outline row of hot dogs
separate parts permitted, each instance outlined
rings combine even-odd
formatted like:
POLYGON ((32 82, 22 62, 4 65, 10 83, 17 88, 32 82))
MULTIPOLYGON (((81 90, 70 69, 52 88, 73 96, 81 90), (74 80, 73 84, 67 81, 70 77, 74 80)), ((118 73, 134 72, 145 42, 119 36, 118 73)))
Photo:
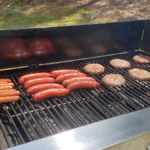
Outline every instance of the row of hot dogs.
POLYGON ((59 70, 54 70, 50 72, 52 73, 43 72, 39 73, 35 73, 24 75, 23 76, 19 78, 19 84, 24 84, 24 86, 27 90, 26 91, 27 94, 33 95, 32 97, 34 101, 37 101, 42 100, 46 98, 57 96, 65 96, 69 94, 71 90, 74 90, 82 88, 99 88, 100 86, 100 85, 94 78, 90 77, 86 77, 86 74, 82 73, 77 70, 73 69, 63 69, 59 70))
POLYGON ((14 83, 11 83, 13 82, 9 79, 0 79, 0 103, 4 103, 8 102, 17 101, 20 99, 20 92, 15 89, 13 89, 14 87, 14 83))

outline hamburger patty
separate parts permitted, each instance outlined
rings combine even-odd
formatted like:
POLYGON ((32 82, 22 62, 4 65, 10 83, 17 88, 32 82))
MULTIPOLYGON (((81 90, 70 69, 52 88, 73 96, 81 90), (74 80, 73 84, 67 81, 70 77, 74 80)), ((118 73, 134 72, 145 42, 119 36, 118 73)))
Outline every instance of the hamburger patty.
POLYGON ((89 64, 84 67, 84 71, 91 74, 99 74, 103 73, 105 69, 104 66, 103 66, 100 64, 89 64))
POLYGON ((115 87, 121 86, 125 84, 125 80, 124 77, 119 74, 109 74, 105 75, 102 79, 102 81, 105 85, 115 87))
POLYGON ((150 63, 150 56, 142 55, 136 55, 132 58, 135 62, 140 63, 141 63, 145 64, 150 63))
POLYGON ((131 77, 137 80, 141 80, 145 81, 146 80, 150 80, 150 72, 147 71, 142 69, 135 68, 130 70, 128 71, 130 72, 128 72, 130 76, 131 77))
POLYGON ((122 59, 113 59, 109 62, 113 67, 117 68, 121 68, 122 69, 131 67, 130 66, 130 62, 127 61, 122 59))

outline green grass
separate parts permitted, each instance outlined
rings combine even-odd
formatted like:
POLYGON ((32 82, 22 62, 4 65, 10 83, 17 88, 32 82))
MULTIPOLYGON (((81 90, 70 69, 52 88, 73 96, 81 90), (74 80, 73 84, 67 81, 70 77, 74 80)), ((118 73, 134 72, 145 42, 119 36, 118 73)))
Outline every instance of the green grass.
MULTIPOLYGON (((84 8, 77 11, 74 11, 59 15, 59 12, 57 15, 51 14, 44 14, 42 8, 38 8, 38 12, 34 12, 32 7, 28 9, 20 10, 19 7, 17 7, 9 12, 11 13, 6 16, 5 18, 3 14, 1 14, 0 19, 0 29, 6 29, 25 28, 32 28, 37 27, 56 26, 60 26, 71 25, 84 24, 93 23, 97 23, 102 22, 100 23, 108 22, 112 22, 112 20, 98 20, 97 22, 91 21, 92 19, 95 15, 94 11, 91 10, 87 8, 84 8)), ((61 14, 61 11, 60 12, 61 14)))

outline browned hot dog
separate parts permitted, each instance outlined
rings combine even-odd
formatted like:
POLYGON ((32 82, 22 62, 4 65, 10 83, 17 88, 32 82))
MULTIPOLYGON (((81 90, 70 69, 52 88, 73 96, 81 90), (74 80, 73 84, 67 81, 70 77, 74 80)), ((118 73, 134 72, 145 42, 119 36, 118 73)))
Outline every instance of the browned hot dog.
POLYGON ((90 77, 74 77, 76 78, 71 78, 67 79, 62 82, 63 86, 67 86, 69 84, 73 82, 82 81, 96 81, 94 78, 90 77))
POLYGON ((34 94, 35 93, 43 90, 55 88, 55 89, 58 88, 64 88, 61 84, 51 83, 47 84, 49 83, 45 84, 39 84, 32 86, 26 90, 26 93, 29 94, 34 94))
POLYGON ((55 77, 59 75, 73 73, 79 73, 79 71, 74 69, 61 69, 59 70, 55 70, 51 71, 51 75, 54 77, 55 77))
POLYGON ((13 82, 9 79, 0 79, 0 82, 5 82, 10 83, 13 82))
POLYGON ((67 79, 75 77, 86 77, 86 74, 80 73, 69 73, 71 74, 66 74, 60 75, 56 77, 56 82, 61 82, 67 79))
POLYGON ((0 93, 5 93, 8 92, 6 93, 10 92, 14 92, 18 90, 15 89, 9 89, 5 90, 0 90, 0 93))
POLYGON ((14 83, 0 83, 0 86, 13 86, 14 88, 14 83))
POLYGON ((13 89, 13 86, 8 86, 10 85, 6 86, 0 86, 0 90, 13 89))
POLYGON ((5 103, 10 102, 17 101, 21 98, 18 96, 7 96, 3 97, 0 97, 0 103, 5 103))
POLYGON ((3 81, 1 82, 0 80, 0 84, 9 83, 7 81, 3 81))
POLYGON ((19 84, 22 84, 27 80, 35 78, 47 77, 51 77, 51 74, 46 72, 42 72, 38 73, 33 73, 24 75, 19 78, 19 84))
POLYGON ((69 94, 69 90, 64 88, 60 89, 49 89, 38 92, 33 95, 33 100, 35 101, 39 101, 43 99, 52 97, 57 96, 65 96, 69 94))
POLYGON ((28 88, 34 85, 45 83, 54 83, 55 81, 55 79, 53 78, 48 77, 45 77, 41 78, 37 78, 28 80, 24 82, 24 87, 27 88, 28 88))
POLYGON ((95 81, 79 81, 71 83, 67 86, 67 89, 72 90, 74 90, 84 88, 99 88, 100 87, 100 83, 99 83, 95 81))
POLYGON ((18 91, 12 91, 10 92, 6 92, 0 93, 0 97, 11 96, 19 96, 20 94, 20 92, 18 91))

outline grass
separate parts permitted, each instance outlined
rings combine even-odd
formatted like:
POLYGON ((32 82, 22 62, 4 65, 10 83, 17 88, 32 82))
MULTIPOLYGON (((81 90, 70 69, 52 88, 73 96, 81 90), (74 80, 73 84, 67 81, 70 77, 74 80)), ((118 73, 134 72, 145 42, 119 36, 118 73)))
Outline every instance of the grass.
MULTIPOLYGON (((124 0, 123 1, 123 2, 119 4, 115 4, 115 2, 112 6, 111 1, 100 0, 102 1, 95 0, 97 1, 89 0, 75 0, 77 1, 71 0, 65 0, 60 4, 56 3, 60 0, 44 0, 44 4, 33 4, 35 3, 26 4, 25 5, 24 0, 0 0, 0 29, 26 28, 31 28, 51 26, 58 26, 75 25, 82 24, 103 23, 121 21, 126 21, 142 19, 149 19, 149 16, 147 10, 148 10, 147 5, 150 5, 150 3, 140 2, 133 2, 132 4, 126 2, 128 1, 124 0), (12 5, 12 2, 16 2, 14 3, 12 5), (138 7, 137 3, 140 5, 138 7), (145 7, 145 13, 143 10, 144 10, 145 7), (125 4, 122 3, 125 2, 125 4), (135 3, 136 5, 133 4, 135 3), (8 7, 5 6, 10 6, 8 7), (142 7, 143 11, 141 8, 142 7), (129 9, 126 8, 131 8, 129 9)), ((32 2, 36 0, 32 0, 31 2, 32 2)))
POLYGON ((34 28, 38 27, 55 26, 75 25, 81 24, 96 23, 101 23, 110 22, 114 21, 114 20, 110 18, 106 19, 93 20, 91 19, 95 16, 95 12, 92 10, 88 8, 84 8, 80 9, 77 11, 71 11, 71 13, 67 7, 68 10, 63 12, 55 7, 54 7, 50 9, 44 7, 44 5, 41 5, 35 8, 31 6, 25 7, 21 9, 20 8, 19 6, 15 6, 15 7, 9 9, 8 14, 2 13, 0 15, 0 29, 6 29, 25 28, 34 28))

